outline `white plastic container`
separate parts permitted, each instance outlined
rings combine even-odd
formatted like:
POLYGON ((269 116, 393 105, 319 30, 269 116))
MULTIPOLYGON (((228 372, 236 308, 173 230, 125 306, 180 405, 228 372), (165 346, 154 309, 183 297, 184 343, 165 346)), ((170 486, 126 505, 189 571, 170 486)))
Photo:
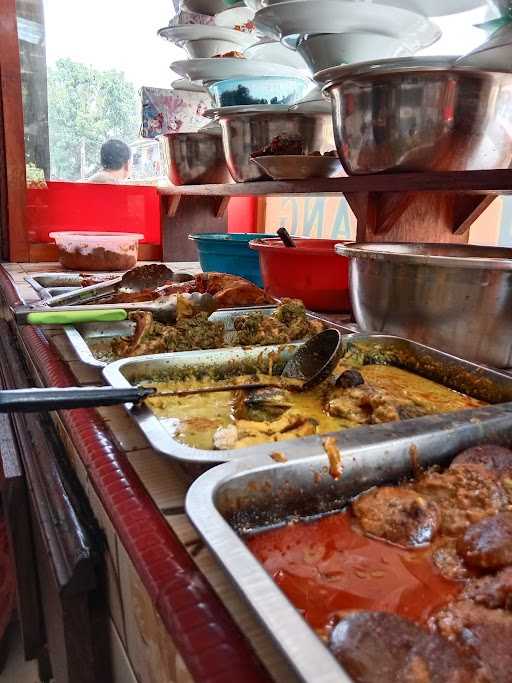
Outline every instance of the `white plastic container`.
POLYGON ((59 260, 62 266, 69 269, 79 271, 124 271, 134 267, 138 259, 138 242, 145 237, 141 234, 114 232, 104 232, 67 231, 50 233, 50 237, 55 240, 59 253, 59 260))

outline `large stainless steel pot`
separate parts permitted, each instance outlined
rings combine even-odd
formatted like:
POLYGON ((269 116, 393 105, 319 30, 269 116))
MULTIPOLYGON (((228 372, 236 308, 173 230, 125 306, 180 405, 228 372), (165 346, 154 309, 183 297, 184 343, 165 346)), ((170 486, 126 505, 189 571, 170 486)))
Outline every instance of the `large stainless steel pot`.
POLYGON ((315 75, 316 80, 326 84, 325 89, 332 99, 334 132, 338 153, 348 174, 409 171, 446 171, 509 168, 512 160, 512 73, 489 72, 468 67, 453 66, 454 57, 411 57, 328 69, 315 75))
POLYGON ((219 120, 221 126, 225 157, 231 175, 236 182, 241 182, 268 179, 260 167, 251 161, 252 154, 263 149, 277 136, 298 138, 303 141, 305 155, 314 151, 324 152, 335 149, 331 115, 327 113, 298 113, 290 112, 287 105, 257 105, 255 106, 223 107, 206 113, 219 120))
POLYGON ((172 133, 159 136, 159 141, 165 169, 170 181, 175 185, 208 184, 208 183, 217 184, 230 183, 231 179, 225 161, 221 135, 208 132, 191 132, 189 133, 172 133))
POLYGON ((463 358, 498 367, 512 367, 512 249, 462 245, 383 243, 336 244, 336 252, 350 258, 349 282, 354 316, 359 326, 366 331, 382 332, 412 339, 449 352, 463 358))

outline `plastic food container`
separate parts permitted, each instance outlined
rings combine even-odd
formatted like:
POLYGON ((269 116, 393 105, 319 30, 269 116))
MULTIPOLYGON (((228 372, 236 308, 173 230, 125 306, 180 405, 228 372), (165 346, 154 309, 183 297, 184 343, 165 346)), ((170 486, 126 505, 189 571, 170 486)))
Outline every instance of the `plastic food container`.
POLYGON ((141 234, 114 232, 94 232, 66 231, 64 232, 51 232, 50 237, 56 241, 59 254, 59 260, 62 266, 69 269, 81 271, 124 271, 134 267, 138 260, 138 242, 145 237, 141 234))
POLYGON ((339 240, 295 238, 296 248, 287 248, 279 240, 259 239, 251 241, 250 247, 259 253, 260 267, 265 289, 271 296, 301 299, 309 310, 329 312, 345 312, 351 310, 349 295, 348 274, 349 258, 345 259, 341 262, 333 247, 342 242, 339 240))
MULTIPOLYGON (((202 270, 206 272, 220 272, 242 276, 262 288, 263 282, 260 271, 260 263, 258 255, 249 248, 249 242, 258 235, 254 233, 198 233, 189 235, 189 238, 195 241, 202 270)), ((267 235, 266 236, 275 238, 277 236, 267 235)))
POLYGON ((248 77, 224 80, 206 84, 207 88, 214 101, 216 107, 250 105, 292 104, 301 99, 312 85, 308 80, 301 78, 274 76, 266 77, 248 77))

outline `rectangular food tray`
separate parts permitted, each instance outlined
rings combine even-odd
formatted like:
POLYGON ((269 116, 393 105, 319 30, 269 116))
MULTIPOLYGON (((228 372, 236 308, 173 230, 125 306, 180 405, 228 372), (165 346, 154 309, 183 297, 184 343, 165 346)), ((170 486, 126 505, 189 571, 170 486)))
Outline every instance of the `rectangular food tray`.
POLYGON ((512 442, 512 402, 501 405, 344 431, 336 436, 342 456, 343 474, 336 482, 328 473, 327 456, 317 441, 310 439, 293 442, 293 448, 287 450, 287 463, 276 463, 263 453, 240 459, 209 470, 193 483, 186 498, 186 513, 241 594, 259 618, 277 647, 295 670, 298 681, 305 683, 349 683, 353 680, 345 673, 326 647, 277 586, 240 537, 240 532, 285 522, 290 519, 341 510, 351 498, 372 486, 395 483, 411 475, 418 463, 423 467, 445 463, 463 449, 486 442, 509 446, 512 442))
MULTIPOLYGON (((99 341, 109 342, 116 337, 130 335, 134 325, 125 321, 116 323, 89 323, 77 326, 64 326, 64 332, 75 352, 82 362, 93 367, 104 367, 109 363, 95 357, 91 346, 99 341)), ((235 318, 255 312, 260 312, 264 315, 270 315, 276 310, 276 306, 262 306, 260 307, 249 307, 234 309, 225 309, 214 312, 209 319, 213 321, 222 321, 226 327, 225 340, 228 345, 233 341, 235 332, 234 327, 235 318)), ((344 333, 351 330, 339 327, 344 333)), ((312 320, 315 316, 309 316, 312 320)))
POLYGON ((46 300, 58 295, 73 292, 82 287, 79 273, 63 273, 55 272, 53 273, 39 273, 25 278, 26 282, 31 285, 41 298, 46 300))
MULTIPOLYGON (((512 376, 463 360, 412 341, 385 335, 352 334, 344 337, 345 349, 356 347, 364 350, 370 360, 398 366, 489 403, 501 403, 512 400, 512 376)), ((248 349, 238 348, 153 355, 120 360, 105 367, 103 373, 108 383, 115 387, 125 387, 153 380, 157 376, 166 376, 189 367, 191 375, 199 366, 220 369, 227 365, 242 364, 280 350, 280 358, 286 360, 294 350, 293 346, 281 347, 255 347, 248 349)), ((269 455, 276 451, 276 443, 272 442, 243 448, 219 451, 194 448, 177 441, 164 426, 165 421, 156 417, 146 405, 134 408, 126 406, 130 413, 155 449, 176 460, 201 464, 217 464, 224 461, 239 461, 251 454, 258 453, 269 455)), ((288 456, 302 443, 313 452, 320 447, 321 437, 316 435, 299 439, 292 439, 279 442, 279 451, 288 456)), ((412 421, 420 426, 435 418, 428 416, 412 421)), ((363 427, 358 429, 374 429, 376 427, 363 427)), ((343 430, 343 435, 352 430, 343 430)))

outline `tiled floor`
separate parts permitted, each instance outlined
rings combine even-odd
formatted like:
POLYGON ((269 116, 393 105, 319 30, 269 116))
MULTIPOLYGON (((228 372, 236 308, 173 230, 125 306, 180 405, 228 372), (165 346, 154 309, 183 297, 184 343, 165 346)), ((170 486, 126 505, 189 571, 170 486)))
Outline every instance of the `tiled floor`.
POLYGON ((29 662, 25 662, 23 654, 21 636, 17 627, 16 627, 11 635, 10 649, 5 669, 0 675, 0 681, 3 683, 38 683, 39 679, 37 671, 37 666, 35 661, 29 662))

